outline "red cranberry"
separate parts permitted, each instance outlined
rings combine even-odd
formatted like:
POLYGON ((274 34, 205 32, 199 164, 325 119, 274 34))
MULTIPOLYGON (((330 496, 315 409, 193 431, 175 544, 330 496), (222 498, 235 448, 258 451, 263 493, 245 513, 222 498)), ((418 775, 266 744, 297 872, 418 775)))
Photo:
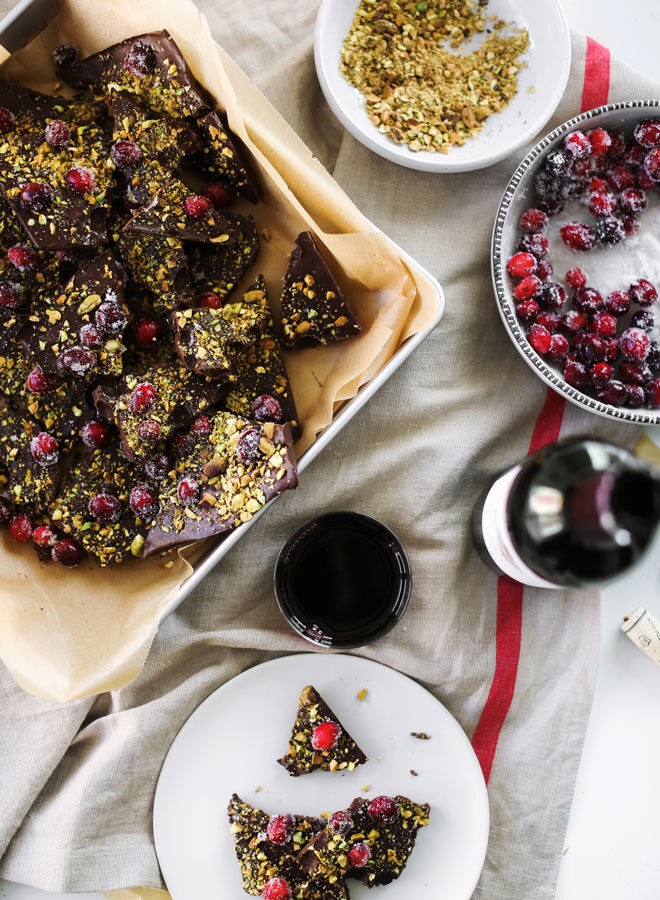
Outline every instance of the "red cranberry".
POLYGON ((399 805, 393 798, 386 796, 378 796, 371 801, 368 806, 367 811, 369 815, 372 819, 380 824, 385 825, 389 824, 396 820, 399 815, 399 805))
POLYGON ((522 279, 516 286, 514 290, 514 296, 519 300, 527 300, 536 296, 540 291, 542 283, 540 279, 535 275, 531 275, 522 279))
POLYGON ((620 405, 625 401, 627 394, 625 386, 619 380, 611 380, 605 387, 598 392, 599 399, 604 402, 616 406, 620 405))
POLYGON ((520 237, 518 248, 519 250, 533 254, 538 260, 547 254, 549 247, 549 243, 548 238, 541 234, 525 234, 520 237))
POLYGON ((601 219, 596 222, 593 230, 598 243, 608 246, 614 245, 622 241, 625 236, 625 230, 622 220, 614 216, 610 216, 601 219))
POLYGON ((15 122, 15 116, 7 107, 0 107, 0 133, 6 133, 14 128, 15 122))
POLYGON ((647 149, 652 149, 660 146, 660 120, 656 119, 650 119, 639 122, 634 129, 634 136, 636 141, 643 147, 647 149))
POLYGON ((99 493, 91 498, 88 505, 89 514, 101 524, 117 521, 120 517, 121 513, 121 506, 119 500, 113 495, 106 493, 99 493))
POLYGON ((595 388, 602 388, 611 380, 613 373, 612 367, 607 363, 602 362, 594 365, 590 372, 590 379, 595 388))
POLYGON ((108 428, 104 423, 97 421, 90 421, 84 425, 81 431, 81 439, 86 446, 93 448, 97 448, 103 445, 106 441, 108 437, 108 428))
POLYGON ((185 199, 184 207, 186 214, 192 218, 199 219, 204 219, 210 214, 213 209, 213 204, 206 196, 200 195, 192 195, 185 199))
POLYGON ((56 380, 53 376, 44 374, 39 366, 36 366, 29 374, 27 378, 27 387, 30 392, 39 394, 48 392, 55 386, 56 380))
POLYGON ((134 514, 146 520, 152 518, 157 514, 159 507, 158 497, 153 489, 147 485, 140 485, 135 487, 130 491, 129 500, 130 507, 134 514))
POLYGON ((152 46, 143 41, 138 41, 130 47, 124 58, 124 67, 132 74, 137 77, 143 78, 150 74, 155 69, 157 62, 156 52, 152 46))
POLYGON ((645 359, 648 354, 650 346, 650 341, 648 335, 640 328, 631 327, 624 331, 620 338, 620 344, 621 350, 626 359, 633 361, 641 361, 645 359))
POLYGON ((53 52, 52 56, 54 64, 57 69, 67 69, 76 65, 79 59, 80 52, 77 46, 69 43, 58 46, 53 52))
POLYGON ((70 189, 78 193, 91 193, 94 189, 96 184, 96 180, 93 172, 88 168, 81 166, 75 166, 67 171, 65 178, 66 182, 70 189))
POLYGON ((593 157, 599 157, 607 153, 612 144, 612 140, 608 132, 602 128, 596 128, 588 133, 588 137, 591 147, 593 157))
POLYGON ((539 304, 543 307, 551 311, 557 311, 562 307, 566 299, 566 292, 562 285, 552 282, 546 282, 542 288, 538 300, 539 304))
POLYGON ((31 538, 32 534, 32 524, 30 518, 24 514, 17 514, 10 519, 8 527, 10 535, 18 542, 25 542, 31 538))
POLYGON ((347 810, 341 810, 333 813, 328 820, 328 826, 330 831, 335 834, 346 834, 353 826, 353 821, 350 812, 347 810))
POLYGON ((645 397, 644 387, 638 385, 626 384, 624 386, 626 394, 625 401, 624 401, 626 405, 632 408, 637 408, 643 405, 645 397))
POLYGON ((280 877, 275 877, 268 880, 263 889, 262 894, 263 900, 290 900, 292 895, 290 887, 287 881, 280 877))
POLYGON ((137 385, 131 392, 129 398, 129 407, 134 414, 143 414, 153 409, 159 398, 158 392, 153 384, 146 382, 137 385))
POLYGON ((625 291, 617 290, 610 293, 605 300, 605 307, 608 312, 615 316, 622 316, 627 312, 630 306, 630 299, 629 294, 625 291))
POLYGON ((535 320, 537 324, 547 329, 553 334, 561 329, 563 320, 561 316, 553 312, 543 312, 535 320))
POLYGON ((240 433, 236 447, 236 451, 239 458, 245 465, 253 465, 257 463, 261 457, 261 451, 259 445, 261 438, 261 433, 257 429, 247 428, 240 433))
POLYGON ((96 365, 97 357, 95 352, 80 346, 74 346, 64 351, 60 356, 58 360, 58 365, 62 372, 82 377, 86 375, 96 365))
POLYGON ((638 167, 642 165, 645 154, 645 149, 635 140, 633 140, 628 143, 623 157, 625 162, 632 167, 638 167))
POLYGON ((649 407, 654 408, 660 407, 660 379, 656 379, 648 383, 645 387, 645 394, 647 403, 649 407))
POLYGON ((507 263, 507 270, 512 277, 521 278, 534 274, 537 268, 537 262, 534 256, 527 252, 518 252, 511 257, 507 263))
POLYGON ((149 319, 142 319, 137 322, 134 328, 134 336, 136 343, 142 347, 149 347, 158 341, 162 336, 164 332, 164 327, 162 322, 154 318, 149 319))
POLYGON ((106 334, 119 334, 126 325, 126 314, 119 304, 113 301, 104 301, 97 309, 95 313, 95 320, 98 327, 106 334))
POLYGON ((564 369, 564 378, 569 385, 579 389, 585 386, 589 380, 589 375, 587 367, 581 363, 576 361, 568 361, 564 369))
POLYGON ((218 182, 212 182, 205 185, 203 189, 203 193, 211 202, 215 208, 222 208, 227 206, 233 199, 232 195, 225 186, 218 182))
POLYGON ((196 503, 199 497, 200 488, 198 482, 190 476, 181 478, 177 486, 177 496, 180 503, 184 506, 189 507, 196 503))
POLYGON ((657 186, 656 182, 648 176, 645 170, 642 168, 637 171, 637 177, 636 182, 638 188, 647 191, 651 190, 657 186))
POLYGON ((587 318, 586 314, 578 312, 577 310, 569 310, 564 315, 562 321, 563 327, 570 332, 576 332, 581 329, 584 328, 587 323, 587 318))
POLYGON ((67 567, 74 567, 80 562, 81 556, 81 551, 72 541, 64 539, 57 542, 52 549, 52 559, 67 567))
POLYGON ((38 526, 34 531, 32 536, 34 542, 38 547, 43 548, 50 547, 57 539, 55 532, 49 526, 38 526))
POLYGON ((602 178, 596 176, 589 181, 588 188, 588 193, 599 192, 603 192, 608 190, 608 185, 606 181, 602 178))
POLYGON ((136 430, 138 438, 146 443, 155 444, 160 439, 161 429, 159 422, 153 419, 147 419, 138 423, 136 430))
POLYGON ((81 343, 88 348, 99 348, 103 342, 103 338, 101 333, 95 325, 90 323, 85 323, 79 330, 78 336, 81 343))
POLYGON ((146 460, 144 466, 145 472, 149 478, 158 481, 162 480, 171 468, 171 462, 167 454, 161 452, 155 453, 146 460))
POLYGON ((616 191, 621 191, 635 186, 635 175, 628 165, 623 162, 614 162, 607 171, 607 180, 610 187, 616 191))
POLYGON ((367 843, 361 842, 360 841, 352 846, 348 854, 350 864, 355 868, 362 868, 367 865, 371 858, 371 851, 367 843))
POLYGON ((606 348, 605 340, 595 335, 587 335, 582 342, 580 349, 581 357, 586 364, 591 365, 597 362, 604 360, 606 348))
POLYGON ((608 155, 612 159, 619 159, 623 154, 625 150, 626 141, 624 133, 619 130, 614 131, 610 131, 610 135, 612 143, 611 144, 608 155))
POLYGON ((635 188, 628 188, 620 193, 619 198, 620 203, 623 209, 632 214, 640 213, 646 207, 647 199, 645 192, 635 188))
POLYGON ((71 132, 67 123, 58 119, 53 119, 45 126, 45 140, 52 148, 59 149, 67 146, 71 138, 71 132))
POLYGON ((278 845, 282 845, 290 840, 294 832, 295 823, 293 817, 289 814, 271 816, 268 823, 266 833, 269 841, 274 844, 278 845))
POLYGON ((21 299, 18 286, 14 285, 9 282, 0 282, 0 307, 7 309, 15 309, 20 305, 21 299))
POLYGON ((311 740, 312 747, 316 750, 321 751, 326 751, 334 748, 337 744, 342 732, 341 726, 335 721, 328 720, 317 725, 313 732, 311 740))
POLYGON ((579 222, 571 222, 564 225, 560 230, 562 240, 569 248, 581 251, 586 251, 592 249, 596 241, 595 235, 591 228, 584 224, 579 222))
POLYGON ((615 317, 608 313, 598 313, 594 315, 589 324, 589 331, 602 337, 613 337, 616 333, 617 325, 617 321, 615 317))
POLYGON ((21 190, 20 199, 22 205, 30 209, 40 212, 47 210, 52 205, 54 198, 54 191, 48 184, 41 182, 34 182, 27 185, 21 190))
MULTIPOLYGON (((580 159, 573 162, 571 169, 572 175, 577 179, 582 180, 591 176, 595 167, 595 162, 591 159, 580 159)), ((567 186, 570 192, 570 195, 573 196, 578 193, 580 185, 574 185, 569 182, 567 186)))
POLYGON ((197 300, 199 306, 211 309, 219 309, 223 305, 221 300, 215 293, 207 292, 202 294, 198 295, 197 300))
POLYGON ((193 450, 195 446, 195 437, 189 432, 181 432, 174 437, 172 444, 172 449, 178 457, 184 457, 190 454, 193 450))
POLYGON ((583 159, 589 157, 592 151, 590 142, 586 135, 579 129, 565 137, 564 142, 564 147, 573 159, 583 159))
POLYGON ((645 279, 639 279, 630 285, 629 290, 630 298, 640 306, 645 307, 651 306, 657 301, 658 297, 657 291, 654 285, 645 279))
POLYGON ((638 363, 627 361, 621 364, 618 374, 620 379, 626 384, 643 385, 651 379, 651 372, 648 366, 643 363, 638 363))
POLYGON ((566 281, 569 286, 575 290, 575 289, 586 286, 587 282, 587 277, 583 270, 577 267, 568 270, 566 274, 566 281))
POLYGON ((578 288, 575 293, 575 306, 580 312, 587 313, 596 313, 603 307, 603 299, 601 294, 593 288, 585 287, 583 288, 578 288))
POLYGON ((191 429, 192 433, 197 436, 202 438, 208 436, 211 432, 213 425, 210 419, 206 416, 200 415, 192 422, 191 429))
POLYGON ((20 271, 25 271, 34 268, 37 258, 33 249, 24 245, 16 245, 9 249, 8 254, 9 261, 20 271))
POLYGON ((516 310, 518 315, 523 321, 532 322, 535 320, 540 311, 539 305, 533 300, 525 300, 517 305, 516 310))
POLYGON ((119 169, 126 169, 135 168, 142 158, 142 153, 140 148, 135 142, 128 140, 117 141, 112 147, 110 155, 112 160, 119 169))
POLYGON ((553 277, 553 268, 548 259, 545 258, 538 261, 537 270, 537 275, 543 282, 548 281, 553 277))
POLYGON ((605 353, 604 360, 611 363, 616 361, 620 355, 620 344, 618 338, 613 338, 605 341, 605 353))
POLYGON ((252 416, 258 421, 263 422, 280 422, 282 418, 282 409, 278 400, 274 397, 270 395, 260 395, 253 400, 251 407, 252 416))
POLYGON ((647 310, 638 310, 631 318, 630 324, 634 327, 643 329, 647 331, 653 328, 655 319, 652 313, 647 310))
POLYGON ((552 335, 548 329, 541 325, 533 324, 528 331, 528 339, 531 345, 540 355, 544 355, 549 351, 551 343, 552 335))
POLYGON ((635 216, 631 215, 624 215, 622 220, 624 231, 626 236, 631 236, 635 234, 639 231, 639 220, 635 216))
POLYGON ((545 162, 545 169, 551 176, 560 177, 568 174, 570 166, 570 159, 567 154, 560 150, 553 150, 547 155, 545 162))
POLYGON ((569 349, 569 344, 567 338, 560 334, 553 334, 548 355, 554 359, 566 359, 569 349))
POLYGON ((59 454, 58 442, 53 436, 46 432, 41 432, 32 438, 30 442, 30 452, 35 461, 42 466, 51 466, 58 462, 59 454))
POLYGON ((616 208, 617 202, 614 194, 607 192, 594 192, 589 195, 587 205, 589 210, 595 217, 604 217, 612 214, 616 208))

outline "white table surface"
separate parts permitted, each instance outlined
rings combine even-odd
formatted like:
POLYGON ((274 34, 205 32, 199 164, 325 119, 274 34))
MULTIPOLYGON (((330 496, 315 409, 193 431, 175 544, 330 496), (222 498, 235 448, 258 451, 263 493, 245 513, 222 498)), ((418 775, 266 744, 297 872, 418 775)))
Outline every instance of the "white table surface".
MULTIPOLYGON (((660 670, 619 631, 620 619, 639 605, 646 605, 660 616, 660 539, 655 550, 635 573, 603 592, 600 667, 584 751, 578 778, 555 900, 657 900, 660 896, 660 831, 657 812, 660 804, 660 670)), ((660 6, 653 0, 562 0, 570 24, 611 49, 616 56, 660 84, 660 6)), ((0 880, 0 900, 100 900, 97 894, 56 895, 0 880)), ((652 430, 654 439, 660 446, 660 428, 652 430)))

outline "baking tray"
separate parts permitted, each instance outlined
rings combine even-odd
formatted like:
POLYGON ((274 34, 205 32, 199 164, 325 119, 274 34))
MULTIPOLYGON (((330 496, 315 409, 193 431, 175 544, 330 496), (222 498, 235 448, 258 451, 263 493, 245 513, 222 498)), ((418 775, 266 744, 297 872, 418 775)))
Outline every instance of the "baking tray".
MULTIPOLYGON (((302 454, 298 461, 298 471, 302 472, 324 449, 435 328, 443 316, 445 304, 443 291, 437 279, 394 242, 387 238, 409 267, 425 276, 436 290, 438 301, 438 314, 430 327, 408 338, 377 374, 359 389, 354 398, 342 404, 335 414, 333 420, 317 437, 313 445, 302 454)), ((58 9, 58 0, 22 0, 0 23, 0 44, 11 53, 21 48, 42 30, 58 9)), ((219 543, 210 547, 194 564, 194 571, 162 613, 161 620, 173 612, 263 514, 273 506, 272 502, 263 507, 248 523, 242 524, 219 543)))

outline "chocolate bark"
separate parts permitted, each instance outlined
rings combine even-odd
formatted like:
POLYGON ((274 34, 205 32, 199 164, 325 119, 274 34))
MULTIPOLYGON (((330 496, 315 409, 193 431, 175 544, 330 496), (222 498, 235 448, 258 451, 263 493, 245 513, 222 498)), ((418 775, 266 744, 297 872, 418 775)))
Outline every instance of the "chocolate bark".
POLYGON ((0 463, 7 469, 0 485, 0 498, 12 508, 18 508, 33 514, 37 514, 44 510, 52 500, 57 490, 59 479, 59 460, 47 465, 41 465, 33 456, 30 447, 31 440, 43 430, 37 421, 27 414, 11 410, 0 410, 0 463))
POLYGON ((207 245, 197 244, 191 247, 189 253, 191 262, 190 269, 193 282, 198 293, 213 293, 221 300, 225 299, 234 289, 241 278, 255 261, 260 249, 257 227, 252 217, 227 212, 226 217, 236 230, 236 240, 223 245, 207 245))
POLYGON ((176 238, 142 234, 124 231, 118 237, 118 252, 131 277, 154 294, 153 304, 156 311, 162 315, 167 315, 174 310, 192 304, 194 298, 183 242, 176 238))
POLYGON ((230 132, 226 118, 223 114, 213 111, 198 120, 203 140, 198 156, 197 163, 209 180, 222 182, 233 192, 242 195, 255 204, 261 199, 262 193, 257 179, 238 138, 230 132))

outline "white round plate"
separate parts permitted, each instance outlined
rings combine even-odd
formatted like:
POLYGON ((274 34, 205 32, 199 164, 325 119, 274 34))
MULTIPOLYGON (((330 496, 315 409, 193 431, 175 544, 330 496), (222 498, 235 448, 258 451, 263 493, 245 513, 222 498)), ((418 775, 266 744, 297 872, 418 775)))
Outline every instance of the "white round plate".
MULTIPOLYGON (((360 0, 323 0, 317 18, 315 34, 315 59, 317 74, 325 97, 333 112, 348 131, 359 141, 376 153, 398 164, 423 171, 441 173, 469 171, 487 167, 504 158, 529 141, 542 129, 555 110, 567 84, 570 69, 571 47, 569 28, 559 0, 490 0, 486 14, 526 27, 530 35, 530 47, 524 57, 527 66, 520 72, 518 92, 505 110, 490 117, 477 137, 460 147, 453 147, 447 154, 425 151, 415 152, 380 133, 367 117, 362 94, 345 80, 339 70, 342 44, 349 30, 360 0)), ((475 48, 481 38, 477 35, 468 45, 475 48)))
MULTIPOLYGON (((356 656, 335 654, 300 654, 277 659, 250 669, 222 686, 201 704, 176 737, 164 762, 155 795, 153 824, 156 850, 165 882, 174 900, 245 900, 225 809, 233 792, 249 803, 273 814, 287 812, 315 815, 347 807, 354 797, 398 793, 431 805, 430 825, 419 831, 416 847, 400 879, 377 890, 376 896, 392 900, 467 900, 473 893, 484 862, 489 830, 488 798, 480 767, 464 732, 447 710, 419 684, 390 668, 356 656), (307 683, 315 686, 368 756, 370 761, 350 773, 315 772, 294 779, 275 761, 285 753, 301 690, 307 683), (410 731, 429 733, 430 741, 411 738, 410 731), (364 687, 369 692, 363 702, 355 696, 364 687)), ((352 900, 373 900, 375 894, 360 883, 349 881, 352 900)))

